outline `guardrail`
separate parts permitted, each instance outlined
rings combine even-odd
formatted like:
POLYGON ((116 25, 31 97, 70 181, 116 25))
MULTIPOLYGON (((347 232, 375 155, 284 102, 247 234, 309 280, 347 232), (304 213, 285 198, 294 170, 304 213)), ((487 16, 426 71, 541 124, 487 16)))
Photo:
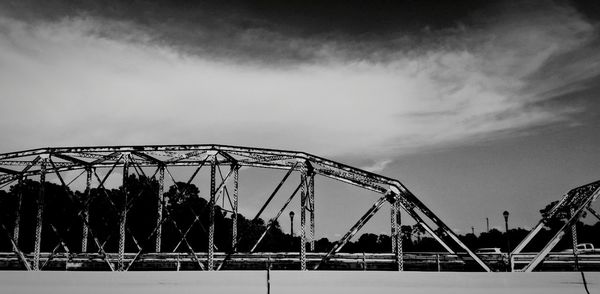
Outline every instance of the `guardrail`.
MULTIPOLYGON (((541 264, 538 268, 538 270, 545 271, 571 271, 575 270, 590 271, 600 271, 600 254, 596 253, 592 254, 583 254, 573 255, 573 253, 551 253, 546 256, 541 264)), ((520 271, 533 260, 537 253, 520 253, 511 255, 511 263, 512 271, 520 271)))
MULTIPOLYGON (((404 260, 404 270, 411 271, 480 271, 475 262, 469 259, 466 253, 451 254, 444 252, 405 252, 403 256, 404 260)), ((232 255, 230 260, 223 269, 228 270, 264 270, 269 266, 275 270, 300 270, 299 252, 285 252, 283 253, 237 253, 232 255)), ((53 256, 49 253, 40 253, 40 260, 46 270, 93 270, 97 271, 110 270, 107 261, 116 264, 119 260, 118 253, 107 253, 106 260, 100 253, 81 253, 75 254, 57 253, 53 256)), ((396 270, 395 255, 391 253, 337 253, 322 269, 327 270, 372 270, 391 271, 396 270)), ((162 270, 166 271, 189 270, 200 270, 197 262, 207 262, 207 253, 197 253, 195 257, 188 253, 145 253, 137 257, 137 261, 130 270, 162 270)), ((543 271, 572 271, 576 269, 588 271, 600 271, 600 254, 579 254, 576 260, 572 253, 555 253, 547 256, 539 269, 543 271)), ((0 270, 14 270, 25 269, 18 256, 11 252, 0 253, 0 270)), ((505 255, 489 254, 479 256, 495 271, 508 271, 508 260, 505 255)), ((535 257, 535 253, 523 253, 511 256, 511 266, 513 271, 519 271, 535 257)), ((307 264, 317 264, 326 253, 306 253, 307 264)), ((214 252, 214 258, 215 264, 220 264, 227 254, 222 252, 214 252)), ((128 253, 123 256, 123 262, 128 263, 136 258, 135 254, 128 253)), ((33 253, 25 254, 25 258, 31 258, 33 253)))
MULTIPOLYGON (((223 269, 228 270, 265 270, 269 264, 272 270, 300 270, 299 253, 294 252, 286 253, 234 253, 223 269)), ((119 253, 107 253, 106 260, 102 254, 94 253, 79 253, 75 254, 57 253, 53 256, 49 253, 40 253, 40 261, 46 270, 111 270, 106 261, 116 264, 119 260, 119 253)), ((325 270, 381 270, 390 271, 397 270, 395 253, 338 253, 326 264, 321 268, 325 270)), ((139 255, 131 270, 201 270, 197 262, 206 262, 208 257, 207 253, 198 253, 194 256, 188 253, 147 253, 139 255)), ((403 254, 405 270, 414 271, 461 271, 465 269, 465 261, 459 255, 440 252, 407 252, 403 254)), ((0 253, 0 269, 25 269, 18 256, 14 253, 0 253)), ((306 261, 308 265, 318 264, 326 253, 306 253, 306 261)), ((228 254, 221 252, 214 252, 214 258, 215 264, 220 264, 228 254)), ((134 253, 126 253, 123 257, 123 262, 128 263, 137 258, 134 253)), ((33 253, 24 255, 29 259, 33 253)), ((476 271, 478 265, 474 264, 476 271)))

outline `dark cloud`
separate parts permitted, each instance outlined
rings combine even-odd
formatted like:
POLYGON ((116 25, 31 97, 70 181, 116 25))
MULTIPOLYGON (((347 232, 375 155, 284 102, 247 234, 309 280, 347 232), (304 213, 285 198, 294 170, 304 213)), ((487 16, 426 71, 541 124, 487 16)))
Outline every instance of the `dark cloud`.
MULTIPOLYGON (((323 50, 333 51, 342 58, 375 60, 384 58, 388 53, 423 47, 432 47, 441 36, 459 34, 464 28, 477 27, 500 4, 482 0, 437 1, 431 0, 420 1, 358 0, 297 0, 281 1, 263 0, 193 1, 175 0, 100 1, 82 0, 78 1, 56 0, 40 1, 26 0, 18 1, 14 0, 0 4, 5 12, 29 21, 56 20, 71 17, 92 17, 105 19, 111 22, 126 22, 140 29, 131 34, 145 33, 146 40, 176 47, 185 52, 200 55, 209 55, 217 58, 265 61, 270 63, 318 60, 323 50)), ((114 38, 122 37, 128 32, 116 29, 114 38)), ((442 46, 448 46, 450 42, 446 39, 442 46)))
POLYGON ((587 18, 592 21, 600 21, 600 2, 595 0, 570 0, 568 3, 578 10, 578 12, 587 18))
MULTIPOLYGON (((136 39, 146 42, 174 47, 185 53, 236 62, 256 62, 277 65, 293 64, 299 62, 318 62, 332 58, 351 60, 367 60, 373 62, 387 62, 391 55, 401 52, 408 55, 412 51, 434 50, 438 47, 457 48, 472 46, 469 40, 469 35, 507 15, 541 11, 557 4, 550 1, 496 1, 474 0, 441 1, 429 0, 418 1, 410 0, 395 1, 385 0, 290 0, 286 1, 260 0, 191 1, 187 0, 139 0, 125 1, 107 0, 103 1, 81 0, 77 1, 59 0, 38 1, 30 0, 11 0, 0 5, 2 10, 14 17, 32 22, 54 20, 75 17, 90 17, 104 19, 113 29, 101 29, 97 33, 112 38, 136 39), (118 23, 125 23, 127 28, 120 27, 118 23)), ((577 7, 581 13, 594 17, 597 5, 590 1, 572 0, 558 5, 577 7)))
POLYGON ((428 0, 420 1, 408 0, 400 1, 378 0, 292 0, 284 1, 262 0, 189 1, 179 0, 172 1, 160 0, 114 1, 95 1, 83 0, 77 1, 53 0, 41 1, 9 1, 9 6, 33 16, 58 17, 68 15, 84 13, 120 19, 125 19, 147 24, 154 24, 167 21, 177 23, 204 23, 220 19, 234 26, 244 28, 264 28, 294 31, 298 33, 318 35, 331 32, 355 34, 381 32, 413 31, 425 28, 434 29, 453 27, 460 23, 468 22, 469 15, 490 6, 489 1, 475 0, 441 1, 428 0))

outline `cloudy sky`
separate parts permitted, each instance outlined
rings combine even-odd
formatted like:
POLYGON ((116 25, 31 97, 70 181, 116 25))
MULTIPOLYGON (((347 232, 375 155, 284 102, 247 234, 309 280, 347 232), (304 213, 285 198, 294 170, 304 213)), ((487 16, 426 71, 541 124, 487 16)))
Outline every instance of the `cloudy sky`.
POLYGON ((0 144, 0 153, 47 146, 212 143, 303 150, 399 179, 458 232, 481 231, 488 216, 491 226, 502 226, 501 212, 509 209, 513 226, 529 227, 539 218, 537 211, 569 189, 600 178, 600 141, 598 134, 600 99, 600 6, 593 1, 446 1, 367 1, 353 0, 267 1, 186 1, 146 0, 128 1, 4 0, 0 2, 0 144))

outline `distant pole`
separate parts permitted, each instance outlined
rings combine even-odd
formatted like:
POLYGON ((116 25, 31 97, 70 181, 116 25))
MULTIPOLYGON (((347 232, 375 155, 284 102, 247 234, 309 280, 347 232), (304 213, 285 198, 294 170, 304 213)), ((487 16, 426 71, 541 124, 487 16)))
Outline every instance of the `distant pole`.
POLYGON ((294 212, 292 211, 289 212, 290 220, 290 225, 291 235, 293 238, 294 234, 294 226, 293 224, 294 212))
POLYGON ((503 214, 505 222, 505 229, 507 236, 507 249, 510 254, 511 249, 510 246, 510 240, 508 236, 509 231, 508 226, 508 221, 509 213, 508 211, 504 211, 503 214))
POLYGON ((490 218, 486 217, 486 230, 487 228, 486 232, 489 232, 490 228, 489 230, 489 219, 490 218))
POLYGON ((508 268, 511 269, 511 250, 509 234, 508 226, 508 222, 509 212, 504 210, 503 215, 505 222, 505 227, 507 243, 508 262, 508 268))
POLYGON ((474 226, 471 227, 472 231, 472 234, 475 235, 474 230, 474 226))

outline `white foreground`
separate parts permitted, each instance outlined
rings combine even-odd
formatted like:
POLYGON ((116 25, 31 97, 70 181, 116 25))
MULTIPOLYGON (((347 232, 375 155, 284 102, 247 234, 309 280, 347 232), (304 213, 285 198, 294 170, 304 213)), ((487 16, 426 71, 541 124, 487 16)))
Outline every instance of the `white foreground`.
MULTIPOLYGON (((545 293, 586 293, 581 273, 575 272, 499 273, 431 272, 327 272, 271 271, 270 276, 270 293, 312 293, 359 293, 363 294, 388 293, 459 293, 463 294, 478 293, 545 293)), ((96 294, 138 293, 142 294, 159 293, 179 294, 186 293, 233 293, 238 294, 267 293, 267 271, 182 272, 36 272, 8 271, 0 273, 0 293, 96 294)), ((600 293, 600 272, 585 272, 585 278, 590 293, 600 293)))

